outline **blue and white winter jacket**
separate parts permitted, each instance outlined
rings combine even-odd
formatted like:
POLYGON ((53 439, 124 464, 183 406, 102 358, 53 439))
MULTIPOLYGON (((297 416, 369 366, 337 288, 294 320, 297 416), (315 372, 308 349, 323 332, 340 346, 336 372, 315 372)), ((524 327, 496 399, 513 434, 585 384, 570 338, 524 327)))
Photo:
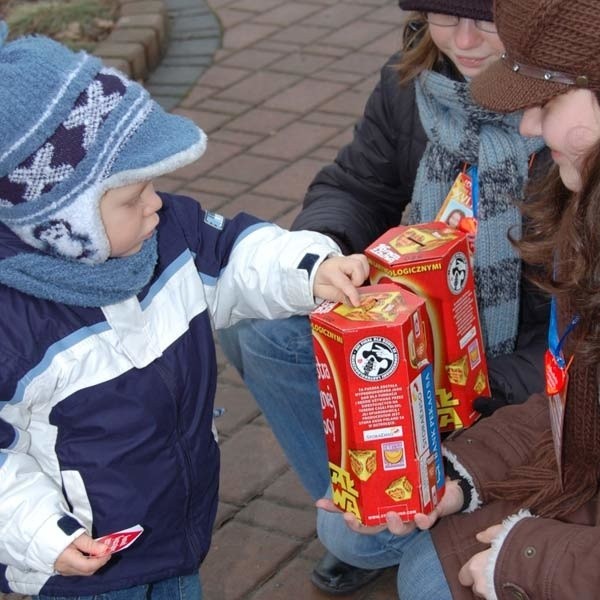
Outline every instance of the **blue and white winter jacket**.
MULTIPOLYGON (((164 195, 158 232, 159 261, 151 282, 135 297, 104 308, 86 308, 56 304, 0 285, 0 590, 62 596, 89 595, 195 572, 208 551, 217 503, 220 452, 211 430, 217 373, 212 330, 246 317, 277 318, 310 311, 315 305, 311 289, 316 268, 325 257, 340 252, 332 240, 314 232, 290 233, 243 214, 229 220, 204 212, 194 200, 164 195), (95 538, 137 524, 144 526, 144 533, 131 547, 114 556, 105 567, 91 577, 64 577, 52 571, 56 558, 84 529, 95 538)), ((0 260, 22 250, 14 235, 0 225, 0 260)))

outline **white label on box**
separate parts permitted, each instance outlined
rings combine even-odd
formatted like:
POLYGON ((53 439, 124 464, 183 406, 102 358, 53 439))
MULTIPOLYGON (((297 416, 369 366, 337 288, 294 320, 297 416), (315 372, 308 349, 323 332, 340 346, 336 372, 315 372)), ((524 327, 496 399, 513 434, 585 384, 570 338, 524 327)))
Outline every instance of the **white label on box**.
POLYGON ((380 258, 384 262, 388 264, 393 264, 402 257, 394 251, 388 244, 380 244, 370 249, 372 253, 380 258))
POLYGON ((330 312, 338 303, 336 302, 325 300, 318 306, 313 310, 314 314, 324 314, 330 312))
POLYGON ((420 456, 429 449, 428 441, 426 417, 424 402, 424 395, 421 376, 420 375, 412 381, 410 385, 410 400, 413 419, 415 439, 417 457, 420 456))
POLYGON ((366 430, 363 431, 363 440, 364 442, 383 439, 390 438, 403 437, 403 430, 402 426, 395 426, 393 427, 389 427, 366 430))
POLYGON ((423 507, 429 503, 431 498, 430 493, 427 462, 428 456, 423 455, 419 459, 420 481, 421 494, 423 507))
POLYGON ((475 326, 473 326, 459 341, 459 348, 464 349, 467 344, 476 336, 477 331, 475 326))

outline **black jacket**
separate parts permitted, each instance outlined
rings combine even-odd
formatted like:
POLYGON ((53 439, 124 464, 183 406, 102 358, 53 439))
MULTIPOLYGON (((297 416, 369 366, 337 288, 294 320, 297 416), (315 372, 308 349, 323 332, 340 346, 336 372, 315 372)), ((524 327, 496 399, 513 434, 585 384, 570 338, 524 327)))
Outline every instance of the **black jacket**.
MULTIPOLYGON (((356 125, 353 140, 339 151, 335 161, 321 170, 310 185, 301 211, 292 225, 292 229, 309 229, 324 233, 335 239, 345 253, 363 252, 368 245, 390 228, 398 225, 407 206, 411 200, 417 169, 427 143, 426 135, 420 121, 413 82, 400 87, 397 72, 393 66, 399 59, 399 55, 394 55, 381 70, 381 78, 367 102, 363 116, 356 125)), ((532 393, 543 390, 543 353, 545 349, 548 312, 548 302, 524 280, 522 287, 518 345, 515 354, 502 356, 489 360, 490 382, 494 396, 501 403, 521 403, 532 393)), ((545 151, 536 161, 535 177, 540 177, 547 169, 550 160, 545 151)), ((444 75, 453 76, 450 64, 443 64, 438 68, 444 75)), ((463 164, 456 164, 457 175, 463 164)))

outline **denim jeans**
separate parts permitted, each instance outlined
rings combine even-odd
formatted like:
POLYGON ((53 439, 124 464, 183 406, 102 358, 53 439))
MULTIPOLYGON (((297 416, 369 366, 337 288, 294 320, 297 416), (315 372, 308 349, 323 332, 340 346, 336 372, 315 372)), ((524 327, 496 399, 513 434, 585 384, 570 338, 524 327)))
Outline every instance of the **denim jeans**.
POLYGON ((98 594, 83 596, 51 596, 41 595, 32 597, 32 600, 202 600, 202 591, 199 576, 195 574, 194 575, 175 577, 150 584, 142 585, 131 588, 98 594))
POLYGON ((322 543, 330 552, 343 561, 364 569, 378 569, 397 565, 397 583, 398 595, 401 600, 453 600, 429 531, 416 530, 405 536, 398 536, 386 531, 373 536, 356 533, 348 528, 341 514, 319 510, 317 521, 318 534, 322 543))
POLYGON ((229 361, 236 367, 270 425, 290 464, 313 499, 324 497, 329 485, 329 473, 311 331, 308 317, 297 316, 278 320, 246 320, 219 332, 221 346, 229 361))

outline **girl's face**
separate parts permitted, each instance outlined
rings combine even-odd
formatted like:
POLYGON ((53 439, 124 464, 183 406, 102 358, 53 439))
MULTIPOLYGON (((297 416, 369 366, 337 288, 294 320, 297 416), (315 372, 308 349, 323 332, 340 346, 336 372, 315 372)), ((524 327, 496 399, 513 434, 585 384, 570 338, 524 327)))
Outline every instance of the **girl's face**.
POLYGON ((575 89, 552 99, 543 106, 525 110, 520 125, 521 134, 527 136, 542 136, 550 149, 554 162, 558 165, 561 179, 568 189, 575 192, 580 191, 582 186, 582 169, 587 154, 600 140, 600 105, 593 91, 582 89, 575 89))
POLYGON ((162 206, 162 201, 154 190, 152 183, 144 182, 115 188, 106 192, 100 201, 100 213, 110 245, 111 257, 120 257, 129 256, 138 252, 141 248, 144 241, 151 237, 159 222, 159 217, 156 213, 162 206))
POLYGON ((447 56, 466 79, 471 78, 484 71, 487 67, 498 59, 504 51, 504 47, 497 33, 490 33, 482 31, 476 27, 474 19, 461 18, 456 26, 445 27, 429 23, 429 29, 432 40, 439 50, 447 56))

